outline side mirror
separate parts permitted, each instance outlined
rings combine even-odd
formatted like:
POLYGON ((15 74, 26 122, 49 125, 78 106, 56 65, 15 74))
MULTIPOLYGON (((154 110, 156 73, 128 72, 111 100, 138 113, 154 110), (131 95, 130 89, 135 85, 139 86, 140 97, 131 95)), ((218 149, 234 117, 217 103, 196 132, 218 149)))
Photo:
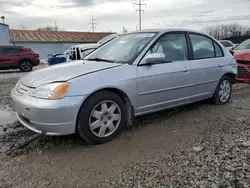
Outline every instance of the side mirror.
POLYGON ((138 65, 150 65, 154 64, 163 63, 166 59, 166 57, 164 53, 151 53, 153 54, 149 54, 145 57, 144 58, 140 64, 138 65))

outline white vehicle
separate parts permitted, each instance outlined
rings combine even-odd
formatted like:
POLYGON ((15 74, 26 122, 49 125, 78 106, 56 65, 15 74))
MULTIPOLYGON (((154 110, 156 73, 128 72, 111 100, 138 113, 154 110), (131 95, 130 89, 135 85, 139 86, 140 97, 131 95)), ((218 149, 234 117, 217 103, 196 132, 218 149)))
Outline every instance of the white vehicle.
POLYGON ((88 44, 82 44, 71 46, 65 53, 64 51, 64 55, 67 55, 68 59, 68 61, 76 60, 80 60, 82 59, 89 54, 94 50, 102 44, 96 43, 90 43, 88 44))
POLYGON ((63 52, 65 53, 63 54, 67 56, 67 61, 77 60, 81 60, 82 59, 88 55, 94 50, 100 46, 104 44, 117 37, 119 35, 117 34, 112 34, 110 35, 109 35, 100 40, 99 42, 95 43, 82 44, 71 46, 67 51, 63 52))
POLYGON ((235 47, 236 45, 229 40, 220 40, 220 41, 224 47, 228 48, 226 49, 231 49, 235 47))

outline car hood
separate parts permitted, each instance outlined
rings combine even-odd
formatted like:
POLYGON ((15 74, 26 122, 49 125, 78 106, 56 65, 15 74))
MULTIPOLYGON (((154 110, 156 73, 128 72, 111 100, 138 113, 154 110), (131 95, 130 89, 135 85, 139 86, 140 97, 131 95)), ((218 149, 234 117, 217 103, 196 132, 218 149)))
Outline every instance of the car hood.
POLYGON ((123 65, 122 64, 108 63, 104 62, 86 61, 80 60, 82 61, 74 61, 69 63, 65 63, 57 65, 53 65, 53 66, 38 70, 30 73, 20 79, 21 82, 25 85, 31 87, 37 87, 44 84, 49 83, 63 81, 67 81, 74 78, 88 74, 95 72, 104 70, 123 65))
POLYGON ((239 60, 250 61, 250 50, 237 50, 235 51, 234 52, 234 56, 236 60, 239 60))

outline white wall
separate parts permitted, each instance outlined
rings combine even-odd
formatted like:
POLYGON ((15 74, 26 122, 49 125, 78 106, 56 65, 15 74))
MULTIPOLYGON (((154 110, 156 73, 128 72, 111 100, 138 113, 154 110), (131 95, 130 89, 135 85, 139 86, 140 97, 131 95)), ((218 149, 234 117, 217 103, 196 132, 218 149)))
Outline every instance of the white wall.
POLYGON ((10 41, 10 39, 9 26, 4 24, 0 23, 0 45, 2 46, 6 46, 13 45, 10 41))

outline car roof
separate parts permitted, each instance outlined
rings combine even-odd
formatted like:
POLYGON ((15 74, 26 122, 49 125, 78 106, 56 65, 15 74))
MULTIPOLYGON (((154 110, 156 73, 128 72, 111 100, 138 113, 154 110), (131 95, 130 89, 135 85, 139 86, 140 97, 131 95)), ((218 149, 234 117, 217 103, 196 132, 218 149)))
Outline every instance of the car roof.
POLYGON ((101 44, 95 43, 88 43, 84 44, 80 44, 69 47, 71 48, 75 47, 84 48, 93 48, 91 47, 95 48, 99 46, 101 44))
POLYGON ((0 46, 0 48, 25 48, 22 46, 0 46))
POLYGON ((200 31, 188 29, 178 28, 164 28, 166 29, 162 28, 164 29, 147 29, 139 31, 131 32, 132 33, 136 33, 151 32, 158 32, 162 33, 167 32, 179 32, 177 31, 186 32, 191 32, 204 34, 206 34, 200 31))

